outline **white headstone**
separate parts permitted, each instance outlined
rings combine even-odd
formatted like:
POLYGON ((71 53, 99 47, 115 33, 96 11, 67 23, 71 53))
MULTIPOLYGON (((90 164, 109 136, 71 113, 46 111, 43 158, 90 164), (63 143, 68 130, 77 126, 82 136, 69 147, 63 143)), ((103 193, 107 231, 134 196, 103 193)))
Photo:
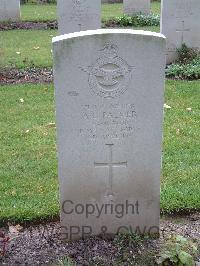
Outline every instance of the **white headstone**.
POLYGON ((161 32, 166 36, 167 42, 167 63, 173 62, 176 58, 176 49, 181 47, 184 42, 188 47, 195 48, 200 48, 200 0, 162 0, 162 4, 161 27, 161 32))
POLYGON ((101 28, 101 0, 59 0, 57 1, 58 13, 58 24, 59 34, 63 34, 77 32, 87 30, 92 30, 101 28))
POLYGON ((149 14, 150 12, 150 0, 125 0, 123 1, 124 13, 128 15, 132 15, 140 13, 149 14))
POLYGON ((160 176, 163 106, 165 54, 165 39, 163 35, 150 32, 127 30, 111 30, 107 29, 70 34, 53 38, 53 45, 55 84, 59 165, 61 212, 61 222, 65 232, 63 238, 72 239, 80 237, 86 234, 115 233, 131 230, 140 233, 153 233, 159 231, 159 212, 160 176))
POLYGON ((0 0, 0 21, 19 21, 20 19, 20 0, 0 0))

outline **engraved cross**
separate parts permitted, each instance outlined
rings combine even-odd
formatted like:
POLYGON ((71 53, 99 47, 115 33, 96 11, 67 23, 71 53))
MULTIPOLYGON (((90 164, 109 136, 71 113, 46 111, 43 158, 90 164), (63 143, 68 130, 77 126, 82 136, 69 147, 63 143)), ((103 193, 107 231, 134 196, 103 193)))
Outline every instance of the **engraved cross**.
POLYGON ((109 151, 109 158, 108 162, 104 162, 100 163, 98 162, 94 162, 94 166, 97 167, 107 167, 109 170, 109 182, 108 191, 107 195, 109 196, 113 196, 112 188, 113 172, 113 167, 127 167, 127 161, 121 162, 113 162, 113 148, 114 144, 106 144, 107 147, 108 145, 109 151))
POLYGON ((185 23, 186 22, 182 21, 182 28, 181 29, 177 29, 176 32, 181 32, 181 44, 185 43, 184 42, 184 32, 189 31, 191 30, 189 29, 185 29, 185 23))

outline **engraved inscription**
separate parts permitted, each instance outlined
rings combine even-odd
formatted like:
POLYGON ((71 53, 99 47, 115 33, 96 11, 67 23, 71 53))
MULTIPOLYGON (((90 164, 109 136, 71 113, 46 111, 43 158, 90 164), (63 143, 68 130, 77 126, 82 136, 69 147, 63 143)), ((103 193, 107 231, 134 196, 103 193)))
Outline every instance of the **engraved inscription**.
POLYGON ((85 2, 85 0, 73 0, 73 5, 76 6, 74 7, 79 6, 85 2))
POLYGON ((81 117, 84 121, 84 127, 80 128, 79 132, 81 137, 92 140, 99 139, 118 139, 125 138, 129 137, 133 135, 135 130, 136 114, 135 108, 134 104, 125 104, 115 103, 104 106, 104 104, 100 105, 84 105, 82 108, 82 115, 81 117))
POLYGON ((181 34, 181 44, 185 43, 184 42, 184 33, 190 31, 190 29, 186 29, 185 26, 185 22, 183 21, 182 20, 181 27, 182 25, 181 29, 177 29, 176 32, 180 32, 181 34))
POLYGON ((169 55, 173 53, 176 53, 176 49, 177 49, 176 45, 172 43, 168 43, 166 54, 167 55, 169 55))
POLYGON ((117 45, 111 44, 106 44, 101 51, 101 56, 92 65, 88 67, 86 71, 88 74, 88 81, 91 91, 95 94, 101 97, 106 98, 113 98, 122 94, 126 91, 128 86, 131 74, 133 67, 128 65, 126 61, 117 55, 118 49, 117 45))
POLYGON ((79 96, 79 92, 75 91, 69 91, 68 94, 70 96, 75 96, 73 97, 79 96))
MULTIPOLYGON (((88 14, 90 13, 89 10, 90 10, 89 6, 86 1, 87 0, 73 0, 72 5, 72 9, 71 16, 69 18, 74 20, 72 21, 77 21, 79 22, 87 18, 88 14)), ((77 24, 79 25, 79 30, 81 30, 82 26, 82 24, 81 23, 77 24)))
POLYGON ((192 6, 190 1, 181 1, 176 3, 176 9, 175 7, 176 13, 175 11, 176 15, 176 18, 180 18, 180 19, 188 17, 192 15, 193 14, 192 10, 192 6))
POLYGON ((94 166, 97 167, 107 167, 109 171, 109 178, 107 196, 113 196, 113 167, 127 167, 127 161, 121 162, 113 162, 113 145, 115 144, 106 144, 107 147, 108 145, 109 151, 109 161, 107 162, 94 162, 94 166))

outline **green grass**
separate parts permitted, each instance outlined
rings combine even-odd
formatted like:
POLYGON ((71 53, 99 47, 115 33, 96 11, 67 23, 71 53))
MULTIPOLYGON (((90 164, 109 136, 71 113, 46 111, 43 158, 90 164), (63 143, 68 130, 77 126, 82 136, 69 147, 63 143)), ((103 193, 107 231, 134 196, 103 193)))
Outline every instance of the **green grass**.
MULTIPOLYGON (((0 67, 15 67, 20 69, 33 66, 40 67, 52 67, 52 55, 51 51, 52 47, 52 37, 57 35, 57 30, 13 30, 11 31, 5 31, 1 32, 0 43, 0 67)), ((140 29, 152 31, 159 31, 159 27, 135 27, 136 30, 140 29)))
POLYGON ((149 31, 156 32, 160 32, 160 28, 157 26, 145 26, 143 27, 133 27, 130 29, 139 30, 149 31))
POLYGON ((161 3, 157 1, 155 1, 151 3, 151 12, 155 14, 159 14, 160 16, 161 10, 161 3))
POLYGON ((40 67, 45 67, 52 66, 52 55, 51 51, 52 47, 51 41, 53 36, 56 36, 57 31, 53 30, 14 30, 10 31, 5 31, 1 32, 0 45, 1 50, 0 65, 3 67, 12 67, 23 68, 35 65, 35 66, 40 67), (16 53, 20 52, 20 54, 16 53))
MULTIPOLYGON (((52 37, 57 35, 57 30, 13 30, 11 31, 5 31, 1 32, 0 41, 0 67, 8 67, 23 68, 35 66, 38 67, 52 67, 51 41, 52 37)), ((52 20, 56 19, 56 5, 29 5, 22 5, 21 9, 22 13, 22 20, 33 21, 43 21, 52 20)), ((114 16, 118 16, 122 15, 122 4, 106 4, 102 6, 102 17, 104 20, 110 18, 114 16)), ((134 27, 133 29, 139 30, 139 29, 151 31, 159 32, 159 27, 134 27)), ((160 3, 156 2, 153 2, 152 5, 153 12, 157 12, 160 7, 160 3)))
MULTIPOLYGON (((56 5, 49 5, 51 4, 45 5, 35 5, 27 4, 21 6, 21 10, 22 20, 25 21, 43 21, 56 20, 57 16, 57 14, 56 5)), ((102 19, 105 20, 113 17, 120 16, 123 14, 123 5, 121 4, 103 4, 102 7, 102 19)), ((160 12, 160 3, 158 2, 153 2, 151 6, 151 12, 157 14, 161 13, 160 12)))
POLYGON ((164 154, 163 175, 162 184, 161 205, 164 210, 189 209, 200 208, 200 179, 199 175, 200 169, 200 150, 198 149, 200 128, 199 124, 200 116, 200 104, 199 100, 200 96, 200 81, 167 81, 166 98, 166 103, 173 108, 165 110, 164 137, 164 154), (192 111, 188 111, 187 108, 192 108, 192 111))
POLYGON ((50 4, 43 5, 29 4, 24 4, 26 5, 21 5, 21 17, 23 21, 49 21, 56 20, 57 16, 57 10, 56 5, 50 4))
POLYGON ((102 7, 102 20, 107 20, 113 17, 121 16, 123 13, 123 5, 121 3, 118 3, 114 4, 103 4, 102 7))
MULTIPOLYGON (((47 125, 55 121, 53 87, 52 85, 29 85, 0 86, 1 110, 1 121, 0 137, 2 155, 0 159, 1 168, 0 173, 0 221, 11 219, 18 221, 41 219, 58 215, 59 210, 58 203, 58 192, 55 128, 47 125), (19 99, 24 99, 23 103, 19 99)), ((183 81, 167 81, 165 102, 173 108, 165 110, 164 137, 164 142, 161 203, 161 208, 166 212, 191 209, 200 209, 200 180, 199 176, 200 154, 197 150, 199 127, 199 111, 200 81, 187 82, 183 81), (192 107, 192 111, 186 111, 188 107, 192 107)), ((14 30, 1 32, 0 45, 0 67, 11 67, 24 68, 32 66, 41 67, 52 67, 51 40, 58 32, 54 30, 14 30)), ((56 9, 55 5, 38 6, 34 5, 22 5, 22 20, 52 20, 56 18, 56 9)), ((116 16, 122 15, 122 4, 102 5, 103 20, 116 16)), ((153 13, 159 13, 160 3, 152 2, 153 13)), ((138 27, 137 29, 159 31, 159 27, 138 27)))
MULTIPOLYGON (((0 206, 0 221, 11 219, 20 222, 26 220, 41 219, 53 216, 59 213, 58 200, 58 191, 55 128, 47 125, 55 121, 54 112, 54 94, 52 85, 30 85, 25 85, 1 86, 0 91, 1 107, 1 126, 0 131, 1 153, 0 162, 1 166, 0 179, 0 193, 1 197, 0 206), (24 99, 23 104, 19 99, 24 99)), ((200 158, 197 149, 199 129, 198 125, 199 119, 199 111, 200 81, 187 82, 185 81, 167 81, 165 102, 173 108, 165 111, 164 136, 164 153, 162 181, 161 206, 166 212, 175 211, 185 209, 200 209, 200 185, 199 172, 200 158), (192 108, 192 111, 187 111, 188 106, 192 108)))
POLYGON ((1 127, 0 131, 1 139, 1 152, 0 163, 1 167, 0 178, 0 192, 1 196, 0 207, 0 220, 4 218, 12 218, 28 220, 38 218, 52 216, 58 213, 57 192, 57 166, 56 157, 55 134, 55 128, 48 127, 48 123, 54 121, 53 87, 44 85, 24 85, 22 86, 3 86, 0 88, 1 100, 1 127), (21 98, 24 99, 24 103, 19 102, 21 98))
MULTIPOLYGON (((121 16, 123 15, 123 4, 119 3, 120 4, 103 4, 102 7, 102 21, 110 19, 114 17, 121 16)), ((155 14, 160 14, 160 2, 159 2, 156 1, 151 3, 151 12, 155 14)))

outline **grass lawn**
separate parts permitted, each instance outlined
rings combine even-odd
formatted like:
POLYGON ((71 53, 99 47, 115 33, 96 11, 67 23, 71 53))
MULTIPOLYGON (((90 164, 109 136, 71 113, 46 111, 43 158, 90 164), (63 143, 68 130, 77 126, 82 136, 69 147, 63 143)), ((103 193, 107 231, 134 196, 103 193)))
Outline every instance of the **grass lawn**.
MULTIPOLYGON (((8 67, 23 68, 36 66, 37 67, 52 67, 52 62, 51 48, 52 46, 51 41, 52 37, 57 35, 57 30, 13 30, 11 31, 2 31, 0 41, 0 67, 8 67)), ((43 21, 52 20, 56 19, 56 5, 32 5, 21 5, 22 16, 22 20, 33 21, 43 21)), ((102 7, 102 16, 103 20, 110 18, 110 17, 122 15, 122 4, 103 4, 102 7)), ((133 29, 139 30, 139 29, 151 31, 159 32, 159 27, 134 27, 133 29)), ((152 2, 152 9, 155 13, 159 12, 160 6, 160 2, 152 2)))
POLYGON ((26 5, 21 5, 21 17, 23 21, 49 21, 56 20, 57 18, 57 10, 56 5, 52 4, 40 5, 32 4, 24 4, 26 5))
POLYGON ((164 131, 164 156, 163 165, 162 182, 161 205, 162 209, 167 210, 200 208, 200 180, 199 176, 200 170, 200 153, 198 148, 200 127, 199 125, 200 115, 200 80, 196 81, 167 81, 165 101, 172 108, 165 110, 164 131), (192 111, 188 111, 187 108, 192 108, 192 111))
MULTIPOLYGON (((0 206, 0 222, 10 219, 20 222, 25 220, 29 220, 50 217, 58 214, 59 210, 58 203, 58 193, 55 129, 50 123, 55 122, 54 111, 54 94, 52 85, 15 85, 11 86, 1 86, 0 91, 1 107, 1 126, 0 131, 1 153, 0 162, 1 166, 0 179, 0 193, 1 197, 0 206)), ((161 208, 167 212, 178 210, 200 208, 200 182, 199 175, 200 155, 197 151, 199 129, 198 125, 199 119, 199 111, 200 81, 187 82, 185 81, 167 81, 165 102, 173 108, 165 110, 163 165, 162 181, 161 208), (189 107, 192 108, 192 111, 185 110, 189 107)))
MULTIPOLYGON (((51 41, 52 41, 52 37, 57 35, 57 30, 13 30, 11 31, 5 31, 1 32, 0 45, 0 67, 9 67, 24 68, 33 66, 40 67, 52 67, 52 57, 51 50, 52 46, 51 41)), ((154 31, 159 31, 159 27, 138 27, 134 29, 140 29, 154 31)))
POLYGON ((55 133, 55 128, 47 126, 49 123, 55 120, 54 115, 53 90, 53 86, 37 85, 25 85, 23 86, 3 86, 0 88, 1 100, 1 127, 0 131, 1 137, 1 149, 2 155, 0 158, 1 171, 0 176, 0 193, 1 197, 0 206, 0 220, 4 218, 15 217, 17 220, 22 218, 26 220, 39 217, 45 217, 57 214, 58 210, 57 197, 57 167, 56 156, 55 133), (24 103, 19 102, 22 97, 24 99, 24 103))
POLYGON ((52 66, 52 57, 51 50, 52 46, 51 42, 53 36, 56 36, 57 31, 53 30, 14 30, 10 31, 5 31, 1 32, 0 45, 1 49, 0 64, 3 67, 7 66, 8 67, 12 67, 23 68, 35 65, 35 66, 40 67, 47 67, 52 66))
POLYGON ((151 12, 155 14, 159 14, 160 16, 161 10, 161 3, 157 1, 155 1, 151 3, 151 12))
MULTIPOLYGON (((54 20, 57 18, 57 14, 56 5, 52 5, 48 4, 46 5, 33 5, 27 4, 21 6, 21 10, 22 18, 23 21, 45 21, 54 20)), ((121 16, 123 13, 123 5, 121 4, 103 4, 102 7, 102 18, 103 20, 108 19, 112 17, 121 16)), ((160 12, 160 3, 158 2, 153 2, 151 6, 151 9, 152 13, 159 14, 160 12)))

